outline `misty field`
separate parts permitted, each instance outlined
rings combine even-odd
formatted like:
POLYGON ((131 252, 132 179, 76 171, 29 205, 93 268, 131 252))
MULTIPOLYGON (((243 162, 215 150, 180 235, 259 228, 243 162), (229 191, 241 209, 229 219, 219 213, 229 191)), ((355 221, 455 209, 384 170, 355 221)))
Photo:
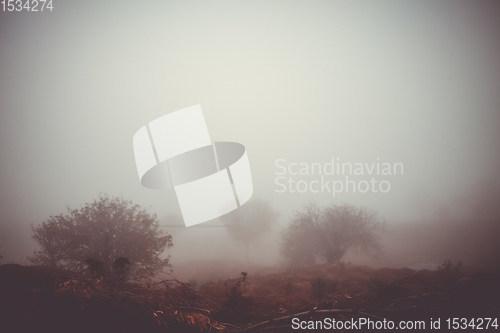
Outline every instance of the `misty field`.
POLYGON ((0 0, 0 333, 181 333, 405 331, 430 332, 499 332, 500 296, 500 1, 396 1, 246 1, 0 0))
MULTIPOLYGON (((418 331, 458 329, 497 329, 500 304, 500 271, 497 260, 499 251, 497 219, 486 217, 462 221, 443 216, 429 222, 388 227, 375 210, 349 204, 321 206, 311 202, 296 212, 288 225, 275 240, 280 257, 274 264, 263 264, 265 255, 271 256, 261 240, 271 231, 277 216, 270 202, 254 200, 221 219, 229 236, 243 249, 245 260, 186 259, 185 248, 170 257, 170 248, 189 244, 198 253, 209 253, 216 239, 203 234, 205 243, 187 242, 181 233, 201 231, 187 228, 172 235, 162 229, 157 216, 123 198, 102 195, 92 202, 49 219, 36 227, 32 226, 33 238, 40 247, 28 259, 32 265, 26 267, 13 263, 0 265, 0 332, 284 332, 300 330, 372 331, 411 328, 418 331), (256 251, 260 245, 266 254, 256 251)), ((223 247, 227 253, 237 247, 223 247)))
POLYGON ((407 268, 395 269, 385 268, 377 269, 349 264, 334 266, 326 264, 290 270, 241 263, 217 261, 211 262, 199 261, 179 265, 177 275, 189 277, 189 281, 177 280, 167 274, 142 284, 128 282, 119 284, 109 279, 48 267, 7 264, 0 266, 0 331, 5 332, 282 332, 294 331, 291 318, 307 322, 329 322, 333 319, 345 321, 363 318, 374 321, 393 321, 397 326, 400 321, 416 323, 423 321, 428 331, 431 318, 441 318, 441 329, 445 328, 447 318, 468 318, 468 322, 474 318, 498 318, 500 303, 500 276, 498 272, 475 270, 447 261, 436 270, 415 271, 407 268), (220 276, 232 276, 231 278, 216 279, 220 276), (239 270, 249 267, 249 272, 239 270))

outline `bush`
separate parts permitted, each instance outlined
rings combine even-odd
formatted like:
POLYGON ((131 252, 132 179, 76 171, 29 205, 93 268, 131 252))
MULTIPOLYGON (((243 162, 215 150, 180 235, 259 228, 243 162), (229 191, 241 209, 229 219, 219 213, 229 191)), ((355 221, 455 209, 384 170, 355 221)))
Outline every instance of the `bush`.
POLYGON ((325 295, 330 294, 335 292, 337 288, 338 282, 330 279, 319 276, 310 281, 312 289, 312 298, 315 299, 321 299, 325 297, 325 295))
POLYGON ((442 265, 438 267, 437 271, 439 272, 440 282, 443 284, 447 285, 456 283, 458 281, 462 264, 463 263, 459 262, 455 265, 454 266, 451 260, 445 260, 443 264, 442 265))
POLYGON ((459 261, 455 266, 452 264, 451 260, 445 260, 443 264, 436 269, 439 271, 446 271, 450 272, 453 271, 457 272, 460 270, 462 266, 462 262, 459 261))
POLYGON ((241 285, 242 286, 245 282, 247 278, 247 272, 243 271, 240 276, 240 277, 237 281, 230 289, 227 293, 227 298, 226 305, 230 307, 234 307, 241 304, 243 300, 247 299, 242 295, 241 285))

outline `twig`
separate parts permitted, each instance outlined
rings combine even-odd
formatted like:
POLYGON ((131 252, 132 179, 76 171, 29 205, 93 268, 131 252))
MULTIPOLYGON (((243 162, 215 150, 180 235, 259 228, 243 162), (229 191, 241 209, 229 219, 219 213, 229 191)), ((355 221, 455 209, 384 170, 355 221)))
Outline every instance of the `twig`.
POLYGON ((363 315, 379 319, 379 320, 383 320, 387 318, 384 318, 371 314, 365 312, 361 312, 360 310, 359 314, 363 314, 363 315))
MULTIPOLYGON (((296 312, 300 312, 310 307, 311 306, 317 306, 322 303, 320 302, 328 301, 332 300, 335 297, 344 293, 351 290, 358 289, 365 287, 368 287, 368 285, 360 285, 345 289, 344 289, 334 294, 329 295, 329 296, 318 301, 314 303, 309 304, 301 308, 296 312)), ((353 296, 352 299, 353 299, 366 293, 367 292, 363 292, 363 293, 353 296)), ((344 303, 345 301, 338 304, 335 305, 338 305, 344 303)))
POLYGON ((412 278, 416 278, 422 281, 427 282, 423 280, 416 276, 416 274, 412 274, 412 275, 407 276, 392 282, 385 286, 375 291, 375 292, 372 296, 368 298, 356 307, 356 309, 358 309, 369 300, 376 296, 378 294, 382 291, 390 287, 391 286, 396 284, 402 281, 412 278))
POLYGON ((192 307, 176 306, 172 307, 176 310, 182 310, 191 311, 202 312, 208 314, 210 314, 210 311, 205 309, 198 308, 192 307))
POLYGON ((310 307, 311 306, 316 306, 321 302, 316 302, 314 303, 309 304, 305 306, 304 306, 298 310, 297 309, 297 313, 299 313, 304 310, 310 307))
MULTIPOLYGON (((368 291, 358 294, 349 299, 350 298, 348 298, 342 302, 341 302, 337 304, 336 305, 336 306, 340 306, 341 304, 345 303, 351 299, 355 300, 359 302, 357 298, 363 295, 368 293, 372 295, 373 296, 374 296, 372 292, 371 294, 371 291, 368 290, 368 291)), ((362 304, 363 304, 363 302, 359 303, 362 304)), ((358 307, 359 309, 359 306, 358 307)))
POLYGON ((187 306, 187 307, 191 307, 191 305, 181 296, 177 293, 175 294, 173 294, 182 300, 187 306))
POLYGON ((288 330, 290 329, 290 325, 284 325, 280 326, 276 326, 264 328, 259 331, 263 331, 261 332, 265 331, 274 330, 289 329, 288 330))
POLYGON ((360 312, 353 309, 331 309, 329 310, 314 310, 298 313, 291 315, 275 318, 253 325, 242 330, 239 332, 247 332, 255 329, 259 327, 264 326, 268 324, 273 322, 277 322, 296 317, 299 317, 312 314, 316 314, 339 313, 358 313, 360 312))
POLYGON ((391 313, 398 312, 402 312, 410 310, 423 310, 421 309, 430 310, 442 310, 442 308, 436 307, 422 307, 418 308, 412 307, 406 307, 408 308, 394 309, 385 309, 371 308, 370 311, 373 311, 383 313, 387 312, 391 313))
POLYGON ((331 297, 333 297, 346 292, 354 289, 358 289, 364 287, 368 287, 371 285, 360 285, 356 286, 342 290, 330 296, 331 297))
MULTIPOLYGON (((429 296, 436 295, 441 296, 444 294, 440 293, 424 293, 422 294, 409 296, 407 297, 401 298, 397 300, 388 306, 387 309, 389 309, 394 305, 408 299, 417 298, 423 296, 429 296)), ((388 304, 387 303, 389 302, 381 304, 380 305, 388 304)))
MULTIPOLYGON (((315 314, 328 314, 335 313, 339 314, 346 313, 360 314, 368 316, 382 320, 386 319, 385 318, 372 314, 366 312, 366 310, 348 309, 332 309, 328 310, 313 310, 282 317, 276 318, 259 323, 253 325, 237 332, 248 332, 266 325, 273 323, 277 323, 281 321, 297 317, 300 317, 315 314)), ((387 312, 392 313, 400 311, 415 310, 418 308, 410 307, 412 308, 396 309, 370 309, 370 311, 375 311, 379 313, 383 313, 387 312)), ((440 308, 438 308, 429 307, 425 310, 436 310, 440 308)), ((278 327, 274 327, 279 330, 282 326, 278 327)))

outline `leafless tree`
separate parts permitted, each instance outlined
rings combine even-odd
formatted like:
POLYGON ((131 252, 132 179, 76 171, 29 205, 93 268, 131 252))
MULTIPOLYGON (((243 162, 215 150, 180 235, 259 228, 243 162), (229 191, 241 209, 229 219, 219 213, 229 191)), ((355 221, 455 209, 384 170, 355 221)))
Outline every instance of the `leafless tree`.
POLYGON ((357 207, 349 204, 333 205, 321 208, 314 203, 310 203, 301 211, 296 213, 291 223, 284 232, 280 246, 280 252, 287 265, 294 266, 313 265, 317 258, 323 258, 332 264, 339 264, 342 257, 350 251, 358 251, 375 256, 381 255, 381 247, 378 237, 380 232, 385 230, 384 223, 378 217, 377 212, 366 208, 357 207))

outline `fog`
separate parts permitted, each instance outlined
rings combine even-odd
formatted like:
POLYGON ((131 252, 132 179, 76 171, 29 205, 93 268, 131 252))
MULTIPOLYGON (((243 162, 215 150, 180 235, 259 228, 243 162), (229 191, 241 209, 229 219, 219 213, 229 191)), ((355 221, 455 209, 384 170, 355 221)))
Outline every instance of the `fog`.
MULTIPOLYGON (((345 260, 377 266, 432 267, 446 259, 461 260, 468 264, 488 264, 498 258, 500 211, 500 65, 500 5, 494 1, 465 2, 447 1, 391 1, 377 2, 343 1, 152 1, 147 3, 116 1, 54 2, 53 12, 0 12, 0 246, 1 262, 30 263, 25 259, 36 247, 30 227, 94 199, 101 193, 122 197, 150 209, 173 236, 173 247, 165 252, 174 264, 196 260, 245 261, 245 249, 230 238, 224 228, 173 228, 183 223, 174 190, 150 190, 139 183, 131 138, 142 126, 162 115, 200 103, 212 141, 239 142, 246 147, 250 163, 255 197, 269 201, 280 215, 272 231, 251 246, 250 262, 266 265, 277 265, 279 235, 297 210, 311 200, 321 205, 346 202, 375 209, 387 220, 391 232, 383 237, 387 257, 376 262, 354 255, 345 260), (329 163, 352 164, 353 172, 335 173, 306 172, 303 165, 319 164, 322 171, 329 163), (401 172, 384 172, 384 163, 401 165, 401 172), (373 179, 384 186, 362 191, 373 179), (347 185, 346 176, 357 184, 347 185), (354 171, 361 164, 363 173, 354 171)), ((205 225, 223 225, 218 218, 205 225)))

